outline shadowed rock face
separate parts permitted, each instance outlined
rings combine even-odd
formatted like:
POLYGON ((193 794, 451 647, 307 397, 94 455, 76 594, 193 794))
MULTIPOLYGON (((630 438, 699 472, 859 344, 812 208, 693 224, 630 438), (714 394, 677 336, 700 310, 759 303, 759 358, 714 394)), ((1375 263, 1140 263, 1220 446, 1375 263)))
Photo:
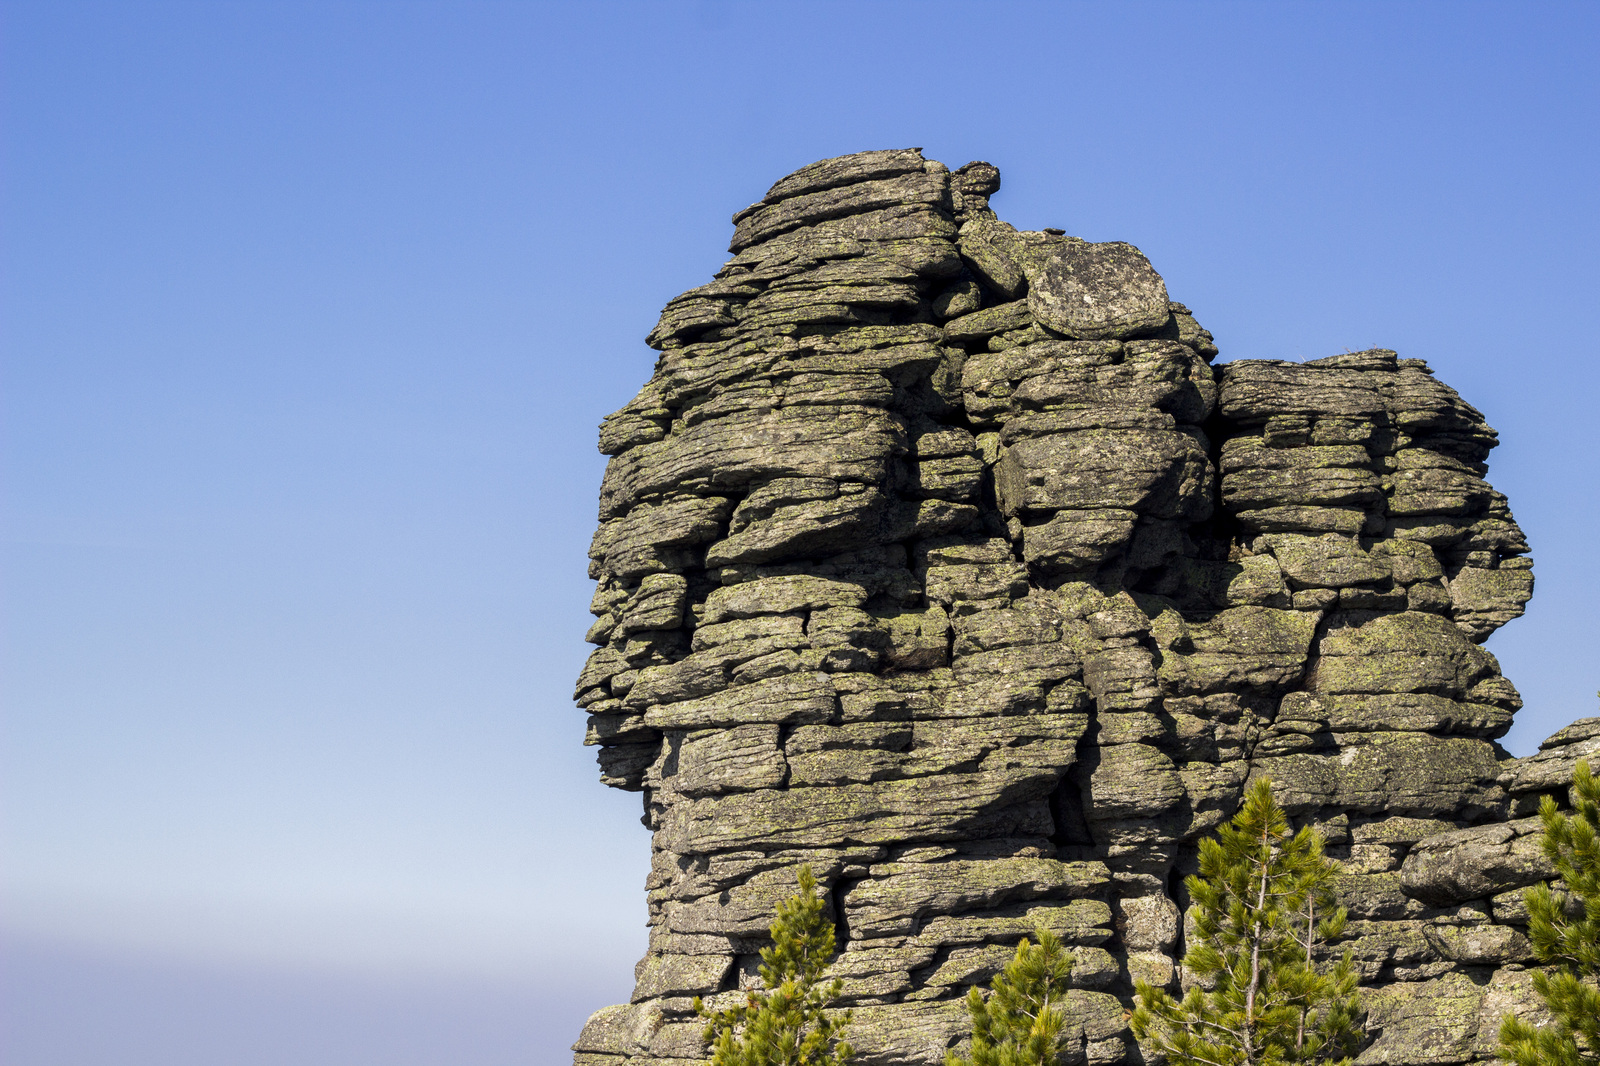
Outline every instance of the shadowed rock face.
POLYGON ((1510 760, 1496 744, 1521 701, 1481 641, 1523 610, 1533 586, 1527 546, 1502 497, 1483 480, 1495 431, 1421 362, 1378 349, 1305 362, 1250 360, 1212 366, 1218 348, 1135 247, 1012 229, 989 209, 1000 173, 986 162, 949 170, 914 149, 860 153, 803 167, 734 218, 733 256, 712 281, 671 301, 647 341, 662 352, 650 382, 600 427, 607 468, 593 549, 595 651, 576 686, 607 785, 641 792, 655 850, 648 889, 651 940, 632 1003, 598 1012, 576 1045, 580 1066, 674 1062, 703 1056, 691 997, 735 996, 801 863, 830 889, 853 1040, 863 1064, 936 1063, 964 1031, 963 993, 996 973, 1020 937, 1043 925, 1075 947, 1072 1062, 1140 1062, 1122 1018, 1134 978, 1173 983, 1197 841, 1233 813, 1247 780, 1267 774, 1295 819, 1318 826, 1345 867, 1350 942, 1369 987, 1371 1041, 1362 1063, 1461 1063, 1491 1059, 1500 1013, 1528 1006, 1525 939, 1520 888, 1547 876, 1527 818, 1600 732, 1579 723, 1530 760, 1510 760))

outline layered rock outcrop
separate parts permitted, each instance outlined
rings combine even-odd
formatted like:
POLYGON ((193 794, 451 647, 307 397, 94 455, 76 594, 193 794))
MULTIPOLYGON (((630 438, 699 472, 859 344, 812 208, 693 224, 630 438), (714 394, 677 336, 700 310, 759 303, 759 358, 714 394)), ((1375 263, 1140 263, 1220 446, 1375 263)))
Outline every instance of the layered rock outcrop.
POLYGON ((704 1057, 691 997, 733 996, 752 975, 772 912, 808 863, 831 893, 853 1041, 863 1064, 937 1063, 965 1028, 962 995, 997 972, 1021 936, 1045 925, 1075 948, 1072 1062, 1141 1062, 1123 1017, 1134 978, 1175 984, 1183 945, 1183 876, 1196 869, 1197 841, 1234 812, 1247 780, 1266 774, 1296 820, 1317 825, 1344 866, 1347 936, 1369 988, 1369 1064, 1487 1062, 1501 1013, 1529 1009, 1521 888, 1546 876, 1528 817, 1600 733, 1582 722, 1530 760, 1512 760, 1497 746, 1521 700, 1481 641, 1522 610, 1533 589, 1528 548, 1503 498, 1483 480, 1496 433, 1422 362, 1377 349, 1304 362, 1244 360, 1213 366, 1217 345, 1134 246, 1012 229, 989 208, 1000 174, 986 162, 950 170, 911 149, 862 153, 805 166, 734 217, 733 256, 711 282, 671 301, 647 341, 662 352, 650 382, 600 429, 608 464, 592 553, 594 651, 576 687, 607 785, 641 792, 655 848, 648 888, 650 939, 632 1002, 595 1014, 576 1045, 579 1066, 681 1064, 704 1057))

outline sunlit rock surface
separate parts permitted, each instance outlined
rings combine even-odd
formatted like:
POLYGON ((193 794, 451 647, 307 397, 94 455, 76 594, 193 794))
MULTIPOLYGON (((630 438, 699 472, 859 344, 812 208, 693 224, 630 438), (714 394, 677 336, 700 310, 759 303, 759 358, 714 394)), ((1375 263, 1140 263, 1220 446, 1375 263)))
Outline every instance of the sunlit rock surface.
POLYGON ((1347 940, 1369 989, 1367 1065, 1489 1062, 1501 1014, 1531 1009, 1522 888, 1549 876, 1530 815, 1600 743, 1600 725, 1576 723, 1530 759, 1511 760, 1498 745, 1521 701, 1481 641, 1523 610, 1533 588, 1528 547, 1503 498, 1483 479, 1496 432, 1423 363, 1380 348, 1305 362, 1250 360, 1214 365, 1217 345, 1135 247, 1009 227, 988 206, 1001 177, 987 162, 949 169, 911 149, 862 153, 805 166, 734 217, 733 256, 712 281, 671 301, 647 341, 662 354, 639 395, 600 427, 607 468, 592 553, 594 651, 576 687, 606 785, 640 792, 655 852, 647 888, 651 937, 632 1003, 597 1012, 575 1046, 579 1066, 666 1066, 704 1057, 691 997, 730 998, 751 978, 772 912, 808 863, 831 894, 853 1042, 864 1065, 934 1064, 963 1037, 965 990, 992 978, 1022 936, 1049 927, 1075 948, 1071 1062, 1142 1062, 1123 1020, 1134 978, 1178 984, 1185 876, 1196 869, 1197 841, 1233 813, 1248 780, 1267 774, 1296 821, 1317 825, 1344 866, 1347 940))

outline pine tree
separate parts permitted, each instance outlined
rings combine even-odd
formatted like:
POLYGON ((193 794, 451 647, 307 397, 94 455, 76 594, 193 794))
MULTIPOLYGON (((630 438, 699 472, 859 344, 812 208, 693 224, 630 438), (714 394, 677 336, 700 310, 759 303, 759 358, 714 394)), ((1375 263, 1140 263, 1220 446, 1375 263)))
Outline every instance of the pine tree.
POLYGON ((838 978, 825 985, 819 983, 835 949, 835 927, 824 918, 824 901, 811 868, 803 865, 799 871, 799 893, 778 905, 776 918, 769 931, 774 944, 761 950, 761 988, 748 991, 746 1003, 721 1011, 709 1011, 698 996, 693 1003, 697 1013, 708 1020, 704 1038, 713 1052, 712 1066, 842 1066, 854 1055, 850 1045, 839 1038, 840 1030, 852 1019, 850 1010, 832 1018, 823 1009, 842 992, 838 978))
POLYGON ((1201 844, 1200 874, 1185 881, 1195 907, 1192 943, 1182 962, 1186 974, 1197 982, 1180 1001, 1145 981, 1136 982, 1138 1005, 1130 1021, 1135 1035, 1166 1055, 1171 1066, 1271 1066, 1294 1063, 1347 1064, 1359 1037, 1357 981, 1348 950, 1339 962, 1320 969, 1315 960, 1317 944, 1340 936, 1346 911, 1334 906, 1330 885, 1338 866, 1324 857, 1322 838, 1307 826, 1291 836, 1285 816, 1272 797, 1270 783, 1261 779, 1248 791, 1243 808, 1231 822, 1201 844))
POLYGON ((1063 1004, 1073 960, 1053 933, 1040 929, 1036 946, 1024 937, 1013 958, 991 984, 992 991, 987 998, 975 987, 968 992, 968 1007, 974 1029, 970 1058, 947 1053, 946 1066, 1054 1066, 1060 1059, 1066 1034, 1063 1004))
POLYGON ((1553 1017, 1553 1024, 1542 1029, 1508 1015, 1501 1027, 1499 1058, 1519 1066, 1592 1066, 1600 1062, 1600 991, 1594 984, 1600 973, 1600 783, 1591 773, 1587 760, 1576 763, 1572 792, 1576 812, 1571 816, 1560 813, 1553 797, 1545 796, 1540 803, 1544 854, 1555 864, 1562 886, 1558 892, 1543 884, 1526 892, 1530 939, 1538 959, 1554 966, 1554 972, 1536 972, 1532 984, 1553 1017), (1581 909, 1582 917, 1569 917, 1581 909))

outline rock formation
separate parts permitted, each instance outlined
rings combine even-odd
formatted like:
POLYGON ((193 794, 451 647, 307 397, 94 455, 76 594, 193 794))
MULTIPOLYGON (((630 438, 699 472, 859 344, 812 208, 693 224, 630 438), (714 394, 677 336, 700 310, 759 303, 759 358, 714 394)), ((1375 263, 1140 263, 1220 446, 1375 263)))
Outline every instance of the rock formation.
POLYGON ((964 991, 994 975, 1021 936, 1047 926, 1075 949, 1072 1062, 1142 1062, 1123 1021, 1134 978, 1176 983, 1186 876, 1196 868, 1197 841, 1233 813, 1248 779, 1267 774, 1296 822, 1317 825, 1344 866, 1347 940, 1364 974, 1371 1037, 1363 1065, 1487 1062, 1502 1012, 1531 1009, 1521 888, 1549 875, 1535 845, 1537 797, 1563 791, 1575 755, 1600 745, 1600 725, 1579 722, 1530 759, 1511 760, 1498 745, 1521 701, 1481 641, 1521 611, 1533 588, 1528 548, 1502 497, 1483 480, 1496 433, 1421 361, 1374 349, 1305 362, 1244 360, 1213 366, 1216 344, 1135 247, 1009 227, 988 206, 1000 173, 981 161, 952 171, 912 149, 861 153, 805 166, 734 217, 733 256, 709 283, 669 302, 647 343, 661 351, 652 380, 599 431, 607 467, 592 552, 594 651, 576 687, 607 785, 641 792, 654 846, 648 889, 650 940, 631 1003, 596 1013, 576 1044, 578 1066, 681 1066, 704 1057, 691 997, 731 995, 751 976, 775 906, 807 863, 831 892, 853 1041, 865 1065, 938 1063, 965 1027, 964 991))

